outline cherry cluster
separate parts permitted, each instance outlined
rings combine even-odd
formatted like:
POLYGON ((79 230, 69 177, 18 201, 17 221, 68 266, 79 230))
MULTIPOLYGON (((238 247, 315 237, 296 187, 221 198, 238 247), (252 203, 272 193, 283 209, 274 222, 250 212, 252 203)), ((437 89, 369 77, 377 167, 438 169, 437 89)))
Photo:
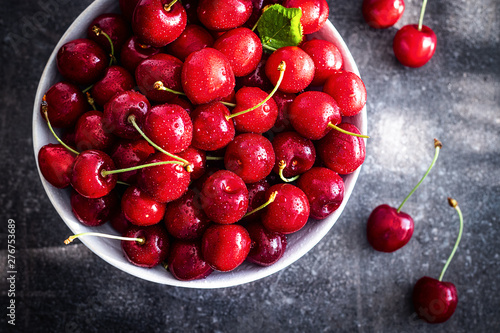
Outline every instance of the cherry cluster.
MULTIPOLYGON (((266 267, 281 259, 287 244, 286 235, 297 232, 311 219, 325 219, 341 205, 344 195, 343 175, 352 173, 363 163, 365 156, 364 137, 355 126, 342 121, 361 112, 366 102, 366 91, 363 82, 356 74, 343 70, 343 59, 337 47, 328 41, 315 39, 269 51, 253 29, 264 7, 277 1, 212 0, 120 0, 121 14, 111 13, 98 16, 89 25, 87 37, 65 43, 57 53, 57 67, 64 81, 56 83, 46 92, 41 105, 41 113, 60 144, 43 145, 37 157, 44 179, 57 188, 71 187, 71 207, 76 218, 85 226, 99 226, 108 221, 120 233, 124 254, 131 263, 143 267, 153 267, 165 262, 175 279, 186 280, 204 278, 214 271, 231 271, 246 260, 266 267), (61 139, 54 133, 53 126, 62 132, 61 139)), ((286 8, 302 8, 302 31, 308 34, 320 30, 329 15, 326 0, 284 0, 281 5, 286 8)))

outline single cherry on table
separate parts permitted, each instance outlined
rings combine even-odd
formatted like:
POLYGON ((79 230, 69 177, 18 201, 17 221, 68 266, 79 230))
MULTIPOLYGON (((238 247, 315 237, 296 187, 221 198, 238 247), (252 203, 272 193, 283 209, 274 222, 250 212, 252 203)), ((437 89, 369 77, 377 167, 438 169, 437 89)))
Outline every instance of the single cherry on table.
POLYGON ((399 21, 403 14, 405 9, 405 5, 404 0, 364 0, 362 6, 362 13, 364 18, 368 25, 372 27, 372 28, 381 29, 389 28, 399 21))

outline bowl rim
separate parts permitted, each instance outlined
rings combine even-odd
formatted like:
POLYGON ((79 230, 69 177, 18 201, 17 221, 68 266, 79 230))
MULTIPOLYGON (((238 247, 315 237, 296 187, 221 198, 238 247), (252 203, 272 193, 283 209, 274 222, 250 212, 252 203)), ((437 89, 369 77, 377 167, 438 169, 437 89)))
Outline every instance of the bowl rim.
MULTIPOLYGON (((318 221, 309 220, 307 224, 315 223, 319 231, 309 237, 309 233, 300 237, 288 234, 287 238, 293 237, 298 242, 307 240, 306 244, 298 244, 291 255, 288 246, 284 256, 275 264, 265 267, 257 266, 246 262, 232 272, 215 272, 204 279, 188 281, 177 280, 160 265, 152 269, 143 268, 130 264, 123 255, 118 259, 113 255, 107 253, 110 247, 121 251, 121 245, 117 242, 99 238, 80 238, 81 242, 94 253, 105 261, 128 274, 156 283, 179 287, 206 289, 226 288, 244 284, 264 278, 284 269, 298 260, 316 246, 325 236, 338 220, 349 200, 361 171, 362 165, 356 170, 343 178, 346 183, 343 202, 337 210, 324 220, 318 221)), ((77 221, 70 209, 69 214, 65 202, 69 205, 69 189, 61 190, 54 187, 45 180, 41 173, 38 161, 38 151, 44 145, 55 141, 40 114, 40 103, 45 92, 55 83, 54 79, 58 76, 56 64, 56 56, 58 51, 63 44, 73 39, 82 37, 86 30, 81 29, 97 15, 107 12, 116 12, 119 4, 114 0, 96 0, 89 5, 75 20, 68 28, 59 40, 48 60, 40 78, 35 98, 33 110, 32 130, 33 146, 36 163, 41 182, 50 201, 61 218, 74 234, 91 230, 101 232, 119 234, 107 224, 97 227, 87 227, 77 221)), ((331 33, 334 39, 334 43, 339 49, 343 58, 345 69, 353 72, 360 76, 357 66, 345 42, 330 20, 327 20, 324 27, 318 32, 310 36, 319 37, 326 33, 331 33)), ((358 122, 361 133, 367 133, 367 114, 366 105, 359 114, 353 117, 343 117, 348 122, 358 122)))

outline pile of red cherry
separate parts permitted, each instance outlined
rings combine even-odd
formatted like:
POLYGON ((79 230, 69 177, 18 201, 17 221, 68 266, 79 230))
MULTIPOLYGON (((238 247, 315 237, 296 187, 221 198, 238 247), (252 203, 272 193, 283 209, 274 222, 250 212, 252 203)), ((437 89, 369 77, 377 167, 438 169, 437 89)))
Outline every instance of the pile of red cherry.
MULTIPOLYGON (((111 13, 98 16, 88 26, 88 37, 67 42, 57 52, 57 67, 64 80, 53 85, 46 93, 41 104, 41 112, 50 129, 59 128, 62 134, 58 144, 48 144, 39 149, 38 162, 43 177, 56 188, 71 187, 71 207, 76 218, 85 226, 99 226, 108 221, 123 237, 122 250, 130 262, 141 267, 153 267, 165 262, 175 278, 185 280, 204 278, 214 270, 230 272, 246 260, 259 265, 271 265, 281 258, 287 245, 286 235, 299 231, 310 219, 324 219, 340 206, 344 195, 344 184, 341 176, 354 172, 365 160, 364 138, 354 125, 342 122, 344 117, 359 114, 366 102, 366 91, 363 82, 356 74, 343 70, 343 59, 337 47, 328 41, 315 39, 272 50, 254 30, 264 7, 279 1, 223 0, 131 0, 120 0, 121 14, 111 13)), ((319 31, 328 17, 328 6, 325 0, 284 0, 279 8, 302 8, 300 22, 304 35, 319 31)))

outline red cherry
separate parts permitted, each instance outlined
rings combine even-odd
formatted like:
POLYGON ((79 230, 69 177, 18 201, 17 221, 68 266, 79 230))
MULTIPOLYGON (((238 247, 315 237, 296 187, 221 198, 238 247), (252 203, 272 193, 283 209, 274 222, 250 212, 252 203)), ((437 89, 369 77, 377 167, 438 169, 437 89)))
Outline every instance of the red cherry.
POLYGON ((297 186, 304 191, 309 201, 310 207, 310 213, 311 217, 319 220, 324 219, 340 207, 344 197, 344 183, 341 177, 336 173, 328 168, 320 167, 315 167, 304 173, 298 180, 297 186))
POLYGON ((81 85, 89 85, 94 83, 100 79, 103 75, 105 70, 108 65, 108 59, 104 50, 96 43, 89 39, 76 39, 65 44, 60 48, 57 54, 57 66, 59 71, 64 78, 73 83, 81 85))
POLYGON ((113 97, 118 93, 131 90, 135 87, 135 81, 131 74, 124 68, 119 66, 109 66, 104 73, 103 78, 94 84, 91 90, 91 95, 96 103, 101 106, 103 106, 113 97))
POLYGON ((194 24, 188 24, 180 36, 176 40, 171 43, 167 45, 167 52, 177 58, 183 61, 193 52, 198 51, 206 47, 212 47, 214 43, 214 39, 210 33, 202 27, 198 25, 194 24))
POLYGON ((289 108, 289 118, 292 125, 297 132, 304 137, 313 140, 318 140, 324 137, 327 133, 331 131, 329 124, 338 125, 341 120, 340 110, 334 98, 325 93, 317 91, 307 91, 297 96, 289 108))
POLYGON ((284 234, 277 232, 271 232, 265 229, 263 225, 259 222, 253 222, 245 226, 250 236, 252 243, 251 249, 247 257, 247 261, 263 266, 269 266, 277 262, 282 257, 286 250, 287 240, 284 234))
POLYGON ((238 90, 244 87, 257 87, 265 91, 269 91, 273 89, 273 85, 267 77, 265 73, 265 65, 267 61, 268 55, 265 53, 263 53, 261 59, 257 65, 256 69, 249 74, 245 76, 236 78, 236 85, 238 90))
POLYGON ((178 38, 186 26, 187 22, 187 15, 180 1, 176 1, 172 6, 172 0, 140 0, 135 9, 133 16, 132 25, 133 31, 142 43, 160 48, 165 46, 178 38))
POLYGON ((135 77, 139 89, 150 101, 161 103, 166 103, 173 99, 176 95, 171 92, 157 89, 157 82, 160 81, 162 86, 178 92, 182 89, 181 82, 181 72, 183 64, 179 59, 171 55, 160 53, 154 55, 143 61, 138 65, 135 71, 135 77))
POLYGON ((253 211, 253 213, 243 218, 241 222, 246 222, 256 220, 261 216, 262 210, 256 210, 259 206, 263 205, 266 201, 266 192, 270 186, 267 180, 265 179, 255 183, 247 184, 248 194, 248 201, 249 201, 247 210, 247 214, 253 211))
POLYGON ((244 27, 240 27, 228 31, 218 38, 214 43, 213 47, 225 55, 229 61, 236 77, 240 77, 245 76, 253 72, 257 68, 262 56, 262 44, 258 36, 251 30, 244 27))
POLYGON ((102 173, 103 170, 110 171, 116 169, 112 160, 108 155, 101 151, 97 150, 86 150, 77 156, 74 163, 71 178, 71 184, 78 193, 87 198, 99 198, 108 194, 115 187, 117 180, 117 176, 114 174, 104 176, 102 173))
POLYGON ((177 153, 177 156, 182 158, 186 160, 190 163, 192 167, 192 171, 190 173, 191 180, 195 180, 201 177, 205 173, 206 169, 206 155, 204 151, 193 147, 189 147, 181 152, 177 153))
POLYGON ((329 8, 328 4, 326 0, 285 0, 282 5, 288 8, 300 8, 302 11, 302 15, 300 21, 303 28, 303 34, 310 34, 320 30, 328 18, 329 14, 329 8))
POLYGON ((353 72, 343 71, 338 71, 329 76, 323 87, 323 91, 333 97, 340 109, 341 116, 353 116, 361 112, 366 104, 367 92, 364 84, 360 77, 353 72))
POLYGON ((114 13, 106 13, 98 16, 91 22, 87 30, 87 34, 88 38, 94 41, 102 47, 106 52, 111 53, 111 46, 109 40, 102 34, 96 34, 93 30, 94 26, 98 28, 108 35, 112 41, 114 50, 119 51, 124 44, 131 35, 131 31, 128 24, 122 15, 114 13))
POLYGON ((432 29, 424 25, 420 31, 417 24, 407 25, 402 27, 396 34, 393 41, 393 47, 394 53, 399 62, 405 66, 415 68, 423 66, 431 59, 435 52, 437 40, 437 37, 432 29))
MULTIPOLYGON (((317 153, 325 165, 325 166, 339 174, 344 175, 354 172, 364 161, 366 153, 364 139, 356 136, 345 134, 335 130, 332 130, 322 139, 318 142, 317 149, 317 153)), ((360 132, 354 125, 346 123, 341 123, 337 127, 352 133, 360 134, 360 132)))
POLYGON ((143 125, 143 130, 147 137, 163 149, 171 153, 175 153, 180 152, 188 148, 191 143, 193 134, 193 127, 190 116, 188 114, 181 106, 173 104, 164 104, 155 106, 146 114, 143 125))
POLYGON ((161 225, 157 224, 157 225, 148 226, 146 227, 134 226, 128 229, 123 236, 133 238, 139 238, 143 240, 143 242, 133 241, 121 241, 122 248, 126 258, 133 264, 137 266, 149 268, 155 267, 165 260, 167 259, 169 251, 169 241, 168 234, 161 225))
POLYGON ((225 224, 231 224, 236 222, 244 216, 248 207, 248 191, 244 182, 239 176, 232 172, 227 170, 219 170, 209 177, 204 183, 201 192, 201 200, 203 209, 209 218, 216 223, 225 224))
POLYGON ((254 183, 264 179, 271 171, 275 163, 275 154, 271 142, 261 135, 252 133, 245 133, 239 135, 231 142, 227 146, 224 159, 225 168, 241 177, 245 183, 254 183))
POLYGON ((208 104, 200 105, 191 113, 191 117, 193 126, 193 133, 192 146, 199 149, 207 151, 214 151, 224 147, 235 137, 235 128, 232 120, 228 120, 226 117, 230 115, 229 109, 219 102, 213 102, 208 104))
POLYGON ((145 96, 135 91, 126 91, 117 94, 104 106, 104 115, 107 124, 113 124, 111 129, 114 134, 122 138, 129 139, 137 139, 142 137, 128 120, 129 116, 133 115, 137 124, 141 127, 143 126, 145 116, 151 107, 149 102, 145 96))
POLYGON ((205 231, 211 223, 202 208, 200 194, 192 190, 188 190, 182 197, 172 202, 168 203, 164 219, 165 226, 170 235, 176 238, 186 240, 191 240, 200 239, 205 231))
POLYGON ((166 208, 166 204, 157 202, 146 193, 135 186, 129 186, 123 195, 121 201, 121 208, 124 215, 133 225, 146 226, 157 224, 163 219, 166 208))
POLYGON ((283 47, 272 53, 267 60, 265 67, 265 73, 273 85, 276 85, 280 76, 280 72, 277 68, 283 60, 286 64, 286 68, 283 79, 279 87, 279 90, 286 93, 297 93, 305 89, 313 81, 315 70, 314 63, 310 56, 304 51, 298 47, 294 46, 289 46, 287 47, 283 47))
POLYGON ((394 252, 408 243, 412 236, 414 229, 414 222, 410 215, 403 212, 399 212, 394 208, 384 204, 377 207, 373 210, 368 219, 367 230, 367 237, 369 242, 375 250, 383 252, 394 252))
POLYGON ((235 86, 235 77, 230 64, 226 57, 220 51, 208 47, 201 50, 191 53, 186 59, 183 65, 181 79, 183 90, 186 95, 193 104, 201 104, 208 103, 215 100, 219 100, 231 94, 235 86))
MULTIPOLYGON (((111 156, 118 170, 137 166, 145 163, 146 159, 151 155, 155 153, 155 149, 144 139, 140 139, 135 141, 122 141, 115 147, 111 156)), ((131 184, 136 183, 138 170, 128 171, 129 172, 118 173, 118 179, 124 182, 131 184)))
POLYGON ((338 48, 332 43, 326 40, 312 39, 312 40, 304 42, 300 47, 310 56, 314 63, 315 68, 315 72, 313 80, 311 83, 312 86, 320 86, 324 84, 328 77, 343 67, 343 60, 342 55, 338 48))
POLYGON ((362 6, 362 10, 363 16, 368 25, 374 28, 379 29, 384 29, 393 26, 402 16, 405 9, 405 4, 403 0, 364 0, 362 6))
MULTIPOLYGON (((278 113, 276 102, 271 98, 265 102, 265 103, 253 110, 233 117, 235 129, 240 132, 264 133, 271 129, 275 123, 278 113)), ((235 94, 236 102, 236 107, 232 109, 231 114, 235 115, 241 112, 249 109, 257 105, 266 99, 269 94, 256 87, 243 87, 235 94)))
POLYGON ((86 112, 89 108, 86 97, 77 86, 68 82, 60 82, 53 85, 47 92, 41 105, 42 118, 45 120, 44 110, 46 110, 52 126, 58 128, 68 128, 74 125, 82 114, 86 112))
POLYGON ((109 221, 111 226, 120 234, 124 234, 132 225, 128 219, 125 216, 121 210, 119 213, 114 215, 109 221))
POLYGON ((77 150, 81 151, 91 149, 95 149, 105 151, 107 152, 111 150, 117 138, 111 133, 110 127, 111 123, 108 123, 102 112, 98 111, 88 111, 80 117, 75 127, 75 141, 77 150))
POLYGON ((73 153, 69 151, 61 144, 47 144, 40 149, 38 153, 38 164, 43 177, 52 185, 58 188, 66 188, 70 183, 71 174, 75 157, 73 153))
POLYGON ((207 229, 202 239, 202 256, 211 267, 216 270, 225 272, 233 270, 244 262, 250 250, 251 242, 250 236, 245 228, 239 225, 219 225, 215 224, 207 229))
MULTIPOLYGON (((155 200, 161 203, 166 203, 180 198, 187 190, 190 180, 189 174, 180 164, 165 164, 141 169, 138 175, 137 186, 146 192, 155 200)), ((165 161, 179 161, 160 152, 151 155, 146 161, 146 164, 165 161)))
POLYGON ((189 281, 197 279, 202 279, 211 274, 214 270, 202 259, 201 248, 199 242, 175 240, 171 245, 168 260, 168 269, 176 279, 184 281, 189 281))
POLYGON ((200 0, 197 9, 198 18, 209 30, 224 31, 232 29, 243 25, 250 17, 253 8, 251 0, 200 0))
POLYGON ((293 233, 301 229, 307 222, 310 211, 308 200, 306 195, 302 190, 295 186, 290 184, 278 184, 270 187, 266 193, 266 198, 270 197, 272 193, 276 192, 275 200, 266 207, 262 214, 262 223, 267 230, 287 234, 293 233))
POLYGON ((98 198, 87 198, 79 194, 75 191, 72 190, 70 200, 72 211, 75 217, 83 224, 90 227, 93 227, 101 225, 108 221, 119 212, 119 199, 117 194, 113 191, 106 195, 98 198))
POLYGON ((453 315, 458 303, 458 296, 456 288, 454 284, 450 282, 443 282, 430 277, 424 276, 418 280, 413 289, 413 303, 418 316, 429 323, 441 323, 446 321, 453 315))
POLYGON ((273 148, 276 155, 276 162, 274 166, 273 171, 278 174, 280 173, 280 165, 283 161, 285 165, 282 172, 284 177, 293 177, 302 174, 313 167, 316 157, 316 153, 315 148, 311 140, 305 138, 294 132, 284 132, 276 135, 273 140, 272 143, 273 148))
POLYGON ((290 106, 296 97, 295 94, 284 93, 280 91, 276 91, 276 92, 273 96, 273 98, 276 103, 278 110, 278 115, 271 132, 277 133, 294 130, 291 124, 289 117, 289 110, 290 106))
POLYGON ((124 67, 131 73, 135 73, 135 68, 139 65, 141 61, 148 58, 153 55, 160 53, 161 49, 150 46, 151 45, 142 44, 139 42, 136 36, 133 36, 127 40, 123 46, 120 53, 120 61, 123 67, 124 67))

